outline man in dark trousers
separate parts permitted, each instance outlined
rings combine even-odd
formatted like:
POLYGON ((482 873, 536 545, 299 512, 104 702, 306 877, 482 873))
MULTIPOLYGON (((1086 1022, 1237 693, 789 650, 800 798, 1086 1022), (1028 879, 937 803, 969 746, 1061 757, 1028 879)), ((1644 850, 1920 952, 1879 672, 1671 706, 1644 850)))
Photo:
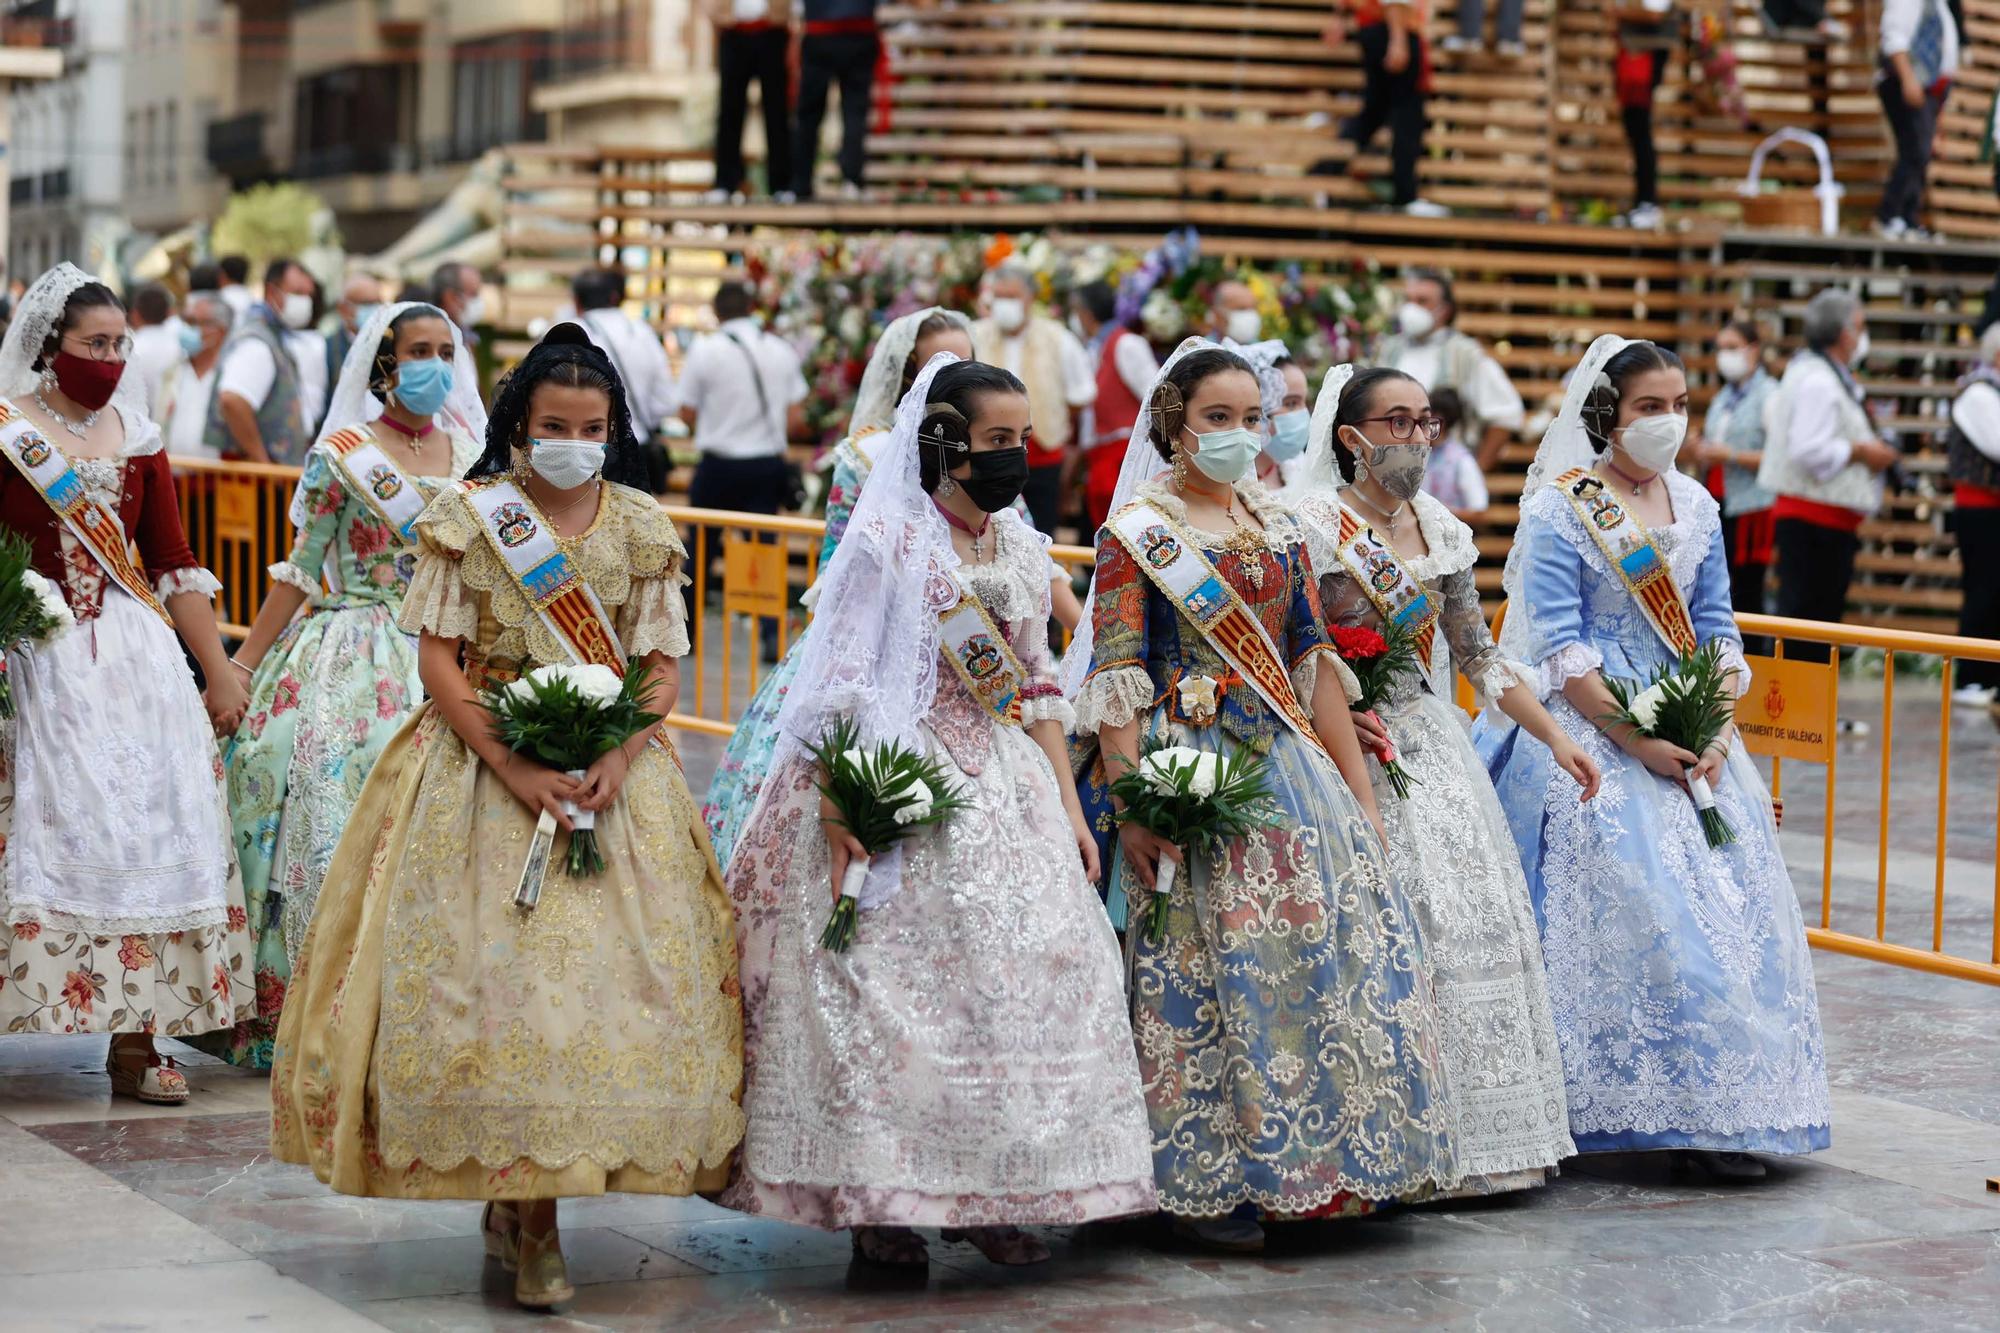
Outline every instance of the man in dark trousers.
POLYGON ((800 50, 800 85, 794 157, 797 165, 794 187, 798 199, 812 198, 822 129, 830 89, 837 81, 841 99, 842 137, 839 159, 845 199, 859 199, 865 196, 865 140, 871 109, 875 72, 882 50, 876 16, 877 0, 802 0, 803 28, 800 50))
POLYGON ((751 83, 758 84, 764 133, 767 190, 778 203, 791 201, 793 180, 788 60, 793 0, 702 0, 702 10, 717 28, 718 109, 711 202, 740 202, 746 197, 746 171, 742 147, 751 83))

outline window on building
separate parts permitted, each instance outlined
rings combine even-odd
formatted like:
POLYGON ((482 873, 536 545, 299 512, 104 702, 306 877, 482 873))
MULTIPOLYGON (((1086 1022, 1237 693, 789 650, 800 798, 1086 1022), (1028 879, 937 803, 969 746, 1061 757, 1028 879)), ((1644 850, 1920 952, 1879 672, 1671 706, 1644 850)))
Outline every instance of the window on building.
POLYGON ((530 107, 531 88, 548 78, 550 67, 545 33, 514 33, 455 45, 453 52, 454 82, 454 128, 447 155, 454 160, 468 160, 493 147, 543 137, 544 118, 530 107))
POLYGON ((176 103, 169 102, 164 109, 164 133, 163 162, 164 183, 170 188, 178 184, 180 147, 178 119, 179 108, 176 103))
POLYGON ((401 65, 369 65, 333 70, 298 81, 295 123, 295 174, 301 177, 319 177, 357 172, 382 172, 411 161, 411 145, 404 129, 403 92, 406 82, 401 65))

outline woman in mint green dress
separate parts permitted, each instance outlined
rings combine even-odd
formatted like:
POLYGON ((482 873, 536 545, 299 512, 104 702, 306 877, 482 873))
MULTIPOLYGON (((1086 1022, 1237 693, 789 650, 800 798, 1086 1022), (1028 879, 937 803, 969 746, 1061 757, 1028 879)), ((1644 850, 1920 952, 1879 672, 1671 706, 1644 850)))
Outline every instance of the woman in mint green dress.
POLYGON ((229 800, 255 946, 256 1017, 196 1043, 235 1064, 267 1069, 286 988, 332 854, 360 789, 384 744, 422 699, 415 643, 397 625, 417 548, 402 530, 440 489, 463 474, 479 455, 487 424, 472 363, 446 316, 427 304, 403 303, 376 309, 351 348, 318 442, 306 459, 290 512, 298 537, 286 561, 271 567, 273 585, 233 665, 247 680, 251 705, 225 754, 229 800))
MULTIPOLYGON (((834 466, 827 500, 820 568, 825 568, 839 542, 871 466, 872 450, 892 424, 898 402, 929 358, 944 350, 966 360, 973 356, 968 323, 962 315, 931 306, 893 320, 880 337, 866 369, 850 421, 850 432, 833 451, 834 466)), ((774 724, 797 666, 797 643, 766 676, 738 722, 713 779, 703 813, 718 862, 726 868, 738 834, 751 813, 772 760, 777 738, 774 724)))

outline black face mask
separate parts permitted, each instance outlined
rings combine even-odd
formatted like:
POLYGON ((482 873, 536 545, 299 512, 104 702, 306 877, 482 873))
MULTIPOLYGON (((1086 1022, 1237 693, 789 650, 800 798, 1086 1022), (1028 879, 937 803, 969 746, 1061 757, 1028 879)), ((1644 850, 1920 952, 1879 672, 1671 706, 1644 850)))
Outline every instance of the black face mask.
POLYGON ((971 453, 969 461, 971 476, 956 482, 983 512, 995 513, 1012 506, 1024 489, 1029 473, 1026 447, 1005 450, 971 453))

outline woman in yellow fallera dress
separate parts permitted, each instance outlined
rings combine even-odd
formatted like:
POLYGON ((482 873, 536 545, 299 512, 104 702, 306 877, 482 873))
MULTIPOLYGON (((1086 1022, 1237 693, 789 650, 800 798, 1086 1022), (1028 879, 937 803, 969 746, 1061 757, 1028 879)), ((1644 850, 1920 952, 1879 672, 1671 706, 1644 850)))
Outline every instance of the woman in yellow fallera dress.
POLYGON ((489 1254, 515 1269, 518 1302, 548 1308, 571 1295, 556 1229, 556 1199, 614 1191, 682 1195, 719 1189, 741 1134, 741 1010, 730 908, 694 804, 672 751, 643 732, 601 758, 580 782, 511 754, 494 739, 476 691, 541 665, 634 658, 653 671, 649 711, 671 710, 688 641, 682 599, 685 551, 655 500, 621 481, 642 475, 616 371, 574 325, 559 325, 518 366, 493 406, 486 451, 465 482, 439 496, 416 524, 422 548, 403 611, 404 629, 420 634, 419 669, 430 700, 389 744, 367 782, 329 870, 283 1013, 273 1065, 273 1151, 346 1194, 490 1201, 482 1225, 489 1254), (594 813, 606 870, 592 878, 568 876, 560 833, 537 907, 527 911, 513 901, 538 817, 568 800, 594 813), (602 609, 585 617, 601 634, 563 630, 573 619, 531 603, 512 560, 541 544, 543 527, 602 609))

